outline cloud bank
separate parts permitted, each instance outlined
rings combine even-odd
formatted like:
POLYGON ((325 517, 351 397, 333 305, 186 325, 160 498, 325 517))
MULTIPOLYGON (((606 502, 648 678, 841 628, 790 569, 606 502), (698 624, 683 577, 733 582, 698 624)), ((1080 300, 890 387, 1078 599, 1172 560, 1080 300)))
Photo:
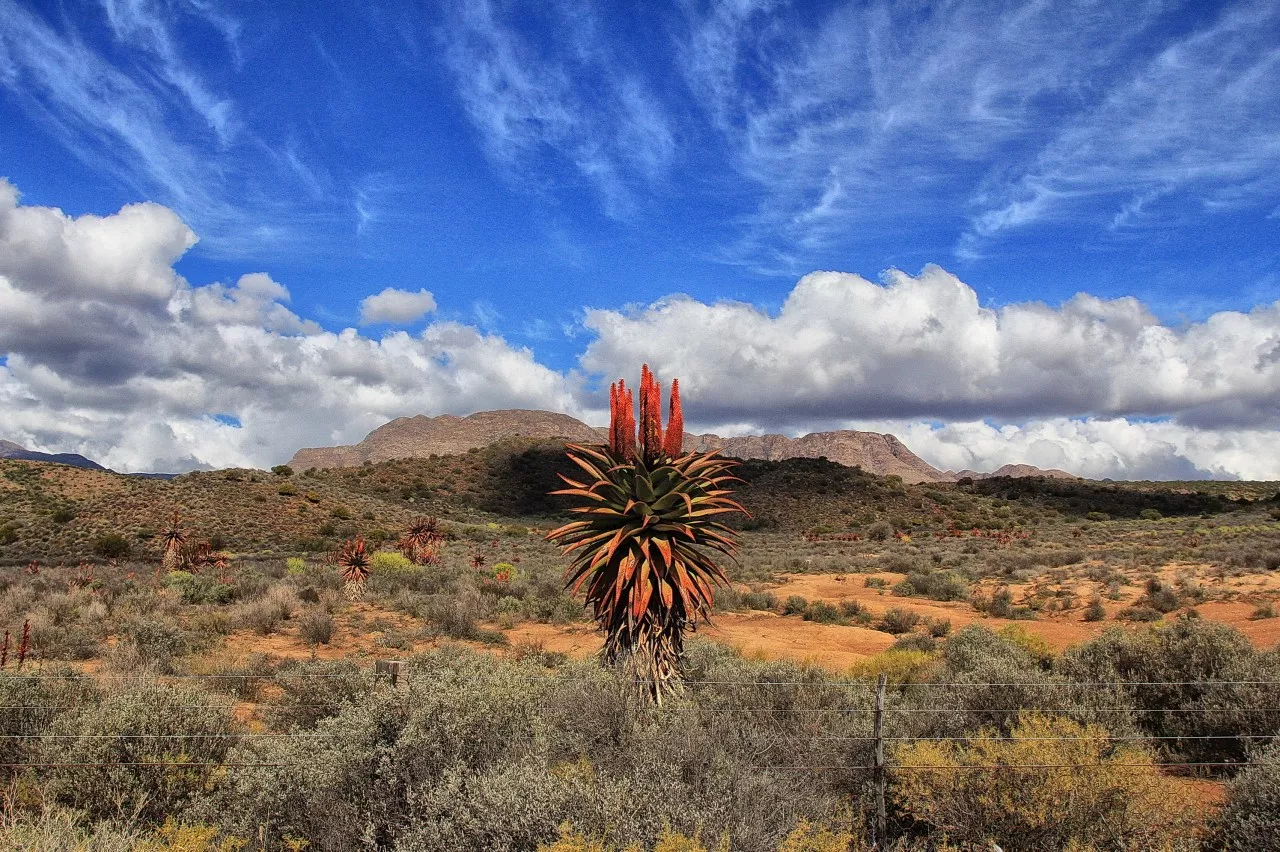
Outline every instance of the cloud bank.
POLYGON ((677 295, 631 314, 613 310, 589 310, 584 323, 597 335, 582 359, 588 371, 610 374, 645 360, 663 374, 681 376, 702 417, 720 421, 751 420, 790 430, 803 421, 861 418, 1018 418, 1089 415, 1154 417, 1175 415, 1184 423, 1215 427, 1254 427, 1275 422, 1280 412, 1280 302, 1245 312, 1221 312, 1178 329, 1163 324, 1135 298, 1105 300, 1081 293, 1057 307, 1031 301, 994 309, 982 307, 974 290, 943 269, 929 265, 916 277, 890 269, 882 285, 853 274, 820 271, 801 278, 776 316, 738 302, 704 303, 677 295))
MULTIPOLYGON (((416 334, 393 330, 376 339, 351 328, 332 332, 290 310, 288 288, 263 273, 193 286, 173 266, 198 238, 174 212, 155 203, 128 205, 113 215, 69 217, 55 208, 21 205, 14 186, 0 183, 0 436, 42 451, 77 451, 124 471, 277 464, 299 447, 351 442, 394 416, 519 407, 563 411, 595 422, 602 416, 600 393, 585 377, 631 376, 645 360, 663 377, 680 376, 691 426, 727 432, 867 428, 892 432, 939 468, 992 469, 1008 462, 1025 462, 1096 477, 1141 478, 1235 477, 1280 479, 1280 303, 1220 314, 1178 328, 1163 324, 1134 298, 1103 300, 1083 293, 1058 306, 1030 302, 984 308, 972 288, 938 266, 914 276, 890 270, 881 283, 838 272, 816 272, 800 279, 776 315, 736 301, 709 304, 678 295, 632 310, 590 309, 583 318, 593 336, 574 371, 560 372, 540 364, 532 351, 460 322, 432 321, 416 334)), ((360 303, 364 322, 411 323, 436 309, 431 293, 388 289, 360 303)))

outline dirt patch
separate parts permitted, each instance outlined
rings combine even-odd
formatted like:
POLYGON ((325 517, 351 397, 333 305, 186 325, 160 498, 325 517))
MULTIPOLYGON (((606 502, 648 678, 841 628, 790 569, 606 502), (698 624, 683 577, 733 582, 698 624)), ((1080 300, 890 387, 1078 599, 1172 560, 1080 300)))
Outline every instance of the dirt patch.
MULTIPOLYGON (((701 627, 695 635, 728 645, 746 657, 765 660, 788 659, 819 666, 835 672, 843 672, 861 660, 886 650, 895 640, 889 634, 863 627, 820 624, 768 613, 727 613, 716 616, 714 625, 701 627)), ((527 622, 505 631, 512 645, 534 645, 578 659, 591 657, 600 651, 603 639, 590 624, 562 626, 527 622)))
POLYGON ((1228 624, 1240 631, 1258 648, 1271 648, 1280 642, 1280 617, 1257 619, 1251 617, 1256 608, 1254 604, 1243 602, 1210 602, 1198 606, 1197 610, 1203 618, 1228 624))
POLYGON ((278 630, 267 635, 249 631, 239 631, 227 636, 217 656, 219 664, 231 664, 255 654, 261 654, 284 660, 329 660, 350 659, 361 661, 398 658, 429 649, 436 644, 434 640, 419 638, 422 622, 406 614, 384 609, 365 602, 356 602, 334 614, 334 630, 330 642, 312 647, 300 637, 295 621, 284 621, 278 630))
MULTIPOLYGON (((914 612, 925 618, 950 621, 954 630, 972 623, 977 623, 996 631, 1011 624, 1018 624, 1034 635, 1042 637, 1057 651, 1099 635, 1106 628, 1106 622, 1084 622, 1081 613, 1062 613, 1033 620, 1014 620, 991 617, 977 610, 967 602, 939 602, 891 595, 887 589, 866 586, 863 575, 788 575, 783 583, 768 588, 780 600, 792 595, 798 595, 810 600, 821 600, 836 604, 846 601, 858 601, 876 618, 892 607, 914 612)), ((903 579, 904 575, 888 573, 869 575, 883 579, 891 586, 903 579)), ((878 631, 868 631, 889 639, 890 645, 894 638, 878 631)), ((1111 607, 1111 616, 1122 607, 1120 602, 1111 607)), ((811 624, 792 618, 787 618, 788 623, 811 624)))

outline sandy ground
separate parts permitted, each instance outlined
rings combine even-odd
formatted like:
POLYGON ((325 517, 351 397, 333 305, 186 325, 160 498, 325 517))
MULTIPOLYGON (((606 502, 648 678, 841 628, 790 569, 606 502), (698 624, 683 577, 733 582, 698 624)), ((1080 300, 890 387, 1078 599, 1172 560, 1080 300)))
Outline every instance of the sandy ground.
POLYGON ((412 639, 423 624, 408 614, 387 610, 366 602, 354 602, 334 615, 335 628, 330 642, 312 647, 299 637, 296 625, 285 621, 279 631, 265 636, 251 631, 239 631, 228 636, 217 656, 219 663, 224 665, 258 653, 281 659, 312 659, 327 660, 350 659, 364 662, 383 659, 397 659, 431 648, 435 643, 430 640, 412 639), (406 647, 391 647, 383 642, 389 632, 400 640, 409 640, 406 647))
MULTIPOLYGON (((791 595, 834 603, 858 601, 876 618, 893 607, 914 611, 924 618, 950 621, 954 630, 976 622, 996 631, 1013 623, 1044 640, 1057 652, 1098 635, 1110 626, 1128 624, 1114 617, 1143 592, 1137 583, 1126 587, 1120 601, 1103 601, 1109 617, 1099 622, 1084 622, 1082 605, 1065 612, 1042 613, 1035 620, 1013 620, 988 617, 965 602, 941 602, 891 595, 887 589, 866 586, 868 576, 883 579, 890 587, 904 578, 900 574, 793 574, 766 588, 781 601, 791 595)), ((718 613, 713 624, 702 626, 697 635, 727 644, 746 656, 758 659, 792 659, 842 673, 861 660, 886 650, 896 638, 869 627, 820 624, 766 612, 718 613)), ((231 635, 216 656, 222 665, 260 653, 281 659, 352 659, 365 661, 400 658, 433 647, 434 640, 417 638, 421 624, 415 618, 359 601, 337 612, 332 642, 312 648, 299 638, 296 627, 287 621, 279 632, 264 636, 244 630, 231 635)), ((1205 587, 1226 590, 1229 600, 1211 600, 1195 607, 1202 617, 1234 626, 1261 649, 1280 643, 1280 618, 1252 619, 1257 603, 1280 593, 1280 575, 1251 575, 1227 580, 1202 578, 1205 587)), ((601 648, 601 638, 590 624, 563 625, 523 623, 505 631, 512 648, 532 645, 580 659, 592 656, 601 648)), ((1087 583, 1077 583, 1079 600, 1088 601, 1096 591, 1087 583)), ((1016 600, 1028 592, 1028 587, 1011 586, 1016 600)), ((1168 575, 1188 570, 1186 566, 1171 566, 1168 575)))
MULTIPOLYGON (((816 624, 792 617, 783 617, 770 613, 727 613, 716 616, 714 624, 702 626, 695 635, 724 643, 750 659, 790 659, 821 666, 836 671, 844 671, 859 661, 888 648, 895 639, 890 635, 864 627, 816 624)), ((591 625, 561 626, 526 622, 506 632, 513 645, 537 645, 548 651, 563 653, 575 658, 584 658, 599 652, 603 640, 591 625)))

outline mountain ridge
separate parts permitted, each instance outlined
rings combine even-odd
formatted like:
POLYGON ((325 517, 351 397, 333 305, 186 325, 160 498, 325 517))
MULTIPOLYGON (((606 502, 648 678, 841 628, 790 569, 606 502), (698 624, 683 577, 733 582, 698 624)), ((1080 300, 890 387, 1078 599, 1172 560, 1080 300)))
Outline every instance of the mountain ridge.
MULTIPOLYGON (((606 431, 565 414, 527 409, 506 409, 465 415, 414 416, 397 418, 371 431, 358 444, 299 449, 287 464, 295 469, 352 467, 400 458, 420 458, 434 455, 455 455, 481 448, 507 438, 563 439, 578 442, 602 442, 606 431)), ((1044 471, 1026 464, 1009 464, 990 474, 942 471, 922 460, 894 435, 850 430, 811 433, 797 438, 774 434, 723 437, 712 433, 684 434, 684 449, 697 451, 718 450, 723 454, 744 459, 781 460, 791 458, 822 458, 882 476, 899 475, 906 483, 953 482, 965 475, 976 479, 994 476, 1051 476, 1055 478, 1075 478, 1064 471, 1044 471)))

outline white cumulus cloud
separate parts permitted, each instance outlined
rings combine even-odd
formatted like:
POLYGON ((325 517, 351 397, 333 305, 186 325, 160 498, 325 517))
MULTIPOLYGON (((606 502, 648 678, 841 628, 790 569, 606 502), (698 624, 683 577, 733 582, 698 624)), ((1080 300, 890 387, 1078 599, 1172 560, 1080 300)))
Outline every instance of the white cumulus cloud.
POLYGON ((1166 326, 1133 297, 1107 300, 1081 293, 1059 306, 1030 302, 983 308, 974 290, 941 267, 928 266, 916 277, 891 269, 882 285, 853 274, 820 271, 801 278, 775 316, 741 302, 706 303, 677 295, 634 312, 589 310, 584 323, 598 335, 582 358, 587 370, 608 375, 627 374, 644 361, 665 375, 679 376, 699 419, 710 422, 756 422, 771 428, 794 430, 810 424, 857 418, 1020 419, 1051 416, 1175 416, 1192 425, 1245 428, 1274 424, 1280 412, 1280 304, 1261 306, 1250 312, 1222 312, 1183 327, 1166 326))
POLYGON ((435 311, 437 306, 433 294, 423 288, 415 292, 391 288, 387 288, 377 294, 366 297, 360 303, 360 324, 386 323, 400 325, 412 323, 435 311))
MULTIPOLYGON (((529 349, 513 347, 500 337, 458 323, 436 322, 414 335, 398 331, 373 340, 350 328, 334 334, 289 310, 287 287, 262 273, 245 274, 232 284, 191 285, 172 266, 196 238, 169 209, 152 204, 128 206, 114 215, 69 217, 51 208, 19 205, 17 190, 0 181, 0 435, 33 449, 80 452, 118 470, 184 470, 202 466, 269 465, 285 460, 300 446, 353 442, 392 417, 421 413, 463 413, 490 408, 536 408, 579 413, 577 382, 539 364, 529 349), (230 415, 240 423, 236 427, 215 415, 230 415)), ((422 308, 423 295, 405 293, 422 308)))
POLYGON ((960 421, 943 424, 903 421, 847 423, 847 427, 894 433, 918 455, 942 470, 992 471, 1007 463, 1031 464, 1046 469, 1061 469, 1086 478, 1143 479, 1159 480, 1216 478, 1221 479, 1280 480, 1280 433, 1270 429, 1200 429, 1169 421, 1154 422, 1119 418, 1048 418, 1020 424, 998 425, 981 421, 960 421))

